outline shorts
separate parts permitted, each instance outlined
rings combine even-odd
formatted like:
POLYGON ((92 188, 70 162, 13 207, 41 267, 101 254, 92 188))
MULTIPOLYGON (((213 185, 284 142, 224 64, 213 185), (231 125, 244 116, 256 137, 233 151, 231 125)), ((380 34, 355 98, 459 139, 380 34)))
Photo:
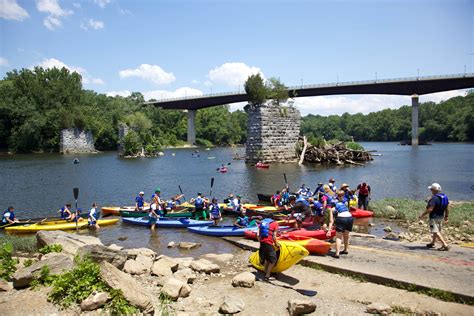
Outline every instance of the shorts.
POLYGON ((98 224, 97 223, 97 221, 89 221, 89 223, 88 223, 90 226, 98 224))
POLYGON ((157 218, 153 217, 149 217, 149 219, 148 223, 151 224, 156 224, 157 220, 157 218))
POLYGON ((275 264, 277 261, 277 254, 275 249, 274 246, 266 243, 261 243, 260 246, 259 252, 260 262, 263 264, 267 261, 272 264, 275 264))
POLYGON ((443 219, 441 218, 430 218, 429 221, 430 232, 434 234, 435 233, 440 233, 442 229, 443 221, 443 219))
POLYGON ((347 231, 351 232, 353 227, 353 217, 336 217, 335 222, 336 232, 343 232, 347 231))

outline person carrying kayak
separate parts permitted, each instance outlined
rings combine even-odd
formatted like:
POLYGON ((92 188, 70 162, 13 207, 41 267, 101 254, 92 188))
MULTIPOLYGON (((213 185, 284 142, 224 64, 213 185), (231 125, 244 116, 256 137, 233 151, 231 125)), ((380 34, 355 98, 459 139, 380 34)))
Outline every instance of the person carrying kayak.
POLYGON ((94 227, 95 229, 99 229, 100 227, 97 222, 98 220, 99 215, 97 211, 97 204, 93 202, 92 207, 89 212, 88 219, 88 223, 90 227, 94 227))
POLYGON ((12 206, 10 206, 4 211, 1 222, 4 225, 8 224, 12 224, 16 222, 18 222, 18 220, 15 216, 14 211, 14 207, 12 206))
POLYGON ((325 210, 322 203, 318 200, 313 198, 311 198, 307 200, 309 201, 313 216, 313 224, 317 227, 324 229, 326 228, 326 225, 324 224, 325 210))
POLYGON ((71 203, 66 203, 66 205, 61 208, 58 212, 60 215, 61 219, 69 221, 73 221, 75 217, 75 214, 71 212, 71 203))
POLYGON ((271 272, 278 260, 277 254, 276 250, 279 249, 280 245, 277 241, 277 235, 279 228, 279 226, 277 222, 270 218, 265 218, 260 222, 258 231, 257 232, 257 238, 260 244, 259 250, 259 254, 260 260, 263 264, 265 274, 264 279, 266 282, 275 280, 275 278, 271 276, 271 272))
POLYGON ((337 192, 337 201, 334 210, 331 212, 329 212, 329 222, 327 234, 327 237, 330 238, 332 229, 334 224, 336 231, 336 250, 334 258, 339 258, 339 254, 348 254, 349 238, 349 234, 352 230, 353 226, 353 218, 346 204, 343 202, 345 193, 341 190, 337 192), (344 240, 344 250, 340 252, 341 248, 342 240, 344 240))
POLYGON ((210 215, 210 219, 214 221, 214 226, 218 226, 219 221, 223 220, 222 219, 220 208, 217 202, 217 198, 213 197, 211 203, 209 207, 210 215))
POLYGON ((366 182, 362 182, 364 183, 359 184, 356 189, 356 192, 358 192, 358 208, 366 210, 368 210, 369 200, 370 202, 371 189, 370 184, 369 186, 366 182))
POLYGON ((437 250, 444 251, 448 251, 450 248, 444 239, 441 233, 443 222, 446 223, 448 222, 449 212, 449 202, 448 198, 442 191, 441 187, 438 183, 434 183, 427 188, 432 191, 432 196, 428 203, 426 207, 426 211, 422 213, 419 217, 419 219, 423 219, 429 213, 429 221, 430 231, 432 235, 432 239, 430 243, 426 245, 429 248, 433 248, 438 238, 441 242, 443 246, 437 250))
POLYGON ((310 204, 309 203, 306 199, 299 197, 298 200, 296 196, 290 196, 289 199, 289 204, 286 208, 287 210, 291 210, 291 215, 290 213, 289 218, 293 218, 296 219, 297 227, 297 228, 301 228, 302 224, 303 221, 306 217, 311 216, 310 204))
POLYGON ((200 217, 204 217, 205 220, 206 218, 206 216, 204 210, 206 202, 204 198, 202 197, 202 193, 200 192, 199 191, 196 198, 192 198, 190 202, 191 204, 194 203, 195 207, 193 212, 193 216, 195 220, 199 220, 200 217))
POLYGON ((144 192, 142 191, 140 191, 138 195, 135 199, 135 211, 143 211, 144 207, 145 200, 144 199, 144 192))

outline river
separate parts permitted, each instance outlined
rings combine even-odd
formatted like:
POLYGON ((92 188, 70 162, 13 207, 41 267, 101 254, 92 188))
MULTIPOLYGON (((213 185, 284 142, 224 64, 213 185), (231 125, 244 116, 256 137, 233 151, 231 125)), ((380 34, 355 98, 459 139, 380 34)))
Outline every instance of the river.
MULTIPOLYGON (((318 181, 327 182, 330 177, 334 177, 338 186, 345 182, 354 187, 364 180, 371 185, 374 199, 401 197, 424 199, 431 194, 427 187, 433 182, 439 182, 451 200, 473 200, 474 190, 474 143, 437 143, 431 146, 420 146, 416 149, 409 146, 400 146, 395 143, 370 142, 361 144, 368 150, 377 150, 378 155, 364 166, 332 166, 285 164, 272 164, 269 169, 258 169, 241 161, 232 159, 235 153, 244 155, 244 148, 213 148, 208 151, 201 147, 198 159, 191 156, 194 149, 166 149, 165 156, 156 158, 121 159, 113 152, 77 156, 80 164, 71 163, 76 156, 53 154, 0 156, 0 207, 4 209, 9 205, 15 206, 19 218, 51 216, 67 201, 74 202, 72 188, 79 187, 79 206, 87 210, 95 200, 100 206, 109 205, 132 205, 137 192, 144 190, 148 199, 156 187, 161 188, 162 195, 165 199, 179 192, 178 185, 182 188, 187 198, 194 197, 199 190, 209 196, 211 178, 215 179, 211 194, 221 199, 229 193, 242 194, 244 201, 257 202, 256 193, 270 193, 285 186, 283 174, 286 174, 290 187, 295 188, 304 183, 314 189, 318 181), (229 172, 222 174, 215 170, 222 164, 227 165, 229 172)), ((196 241, 202 243, 199 253, 228 251, 232 246, 218 240, 195 235, 180 230, 160 230, 156 235, 143 228, 119 224, 113 227, 104 227, 98 234, 105 244, 114 243, 129 247, 145 246, 172 255, 196 255, 192 252, 178 253, 176 249, 165 249, 169 241, 196 241), (118 242, 117 237, 127 235, 127 240, 118 242)))

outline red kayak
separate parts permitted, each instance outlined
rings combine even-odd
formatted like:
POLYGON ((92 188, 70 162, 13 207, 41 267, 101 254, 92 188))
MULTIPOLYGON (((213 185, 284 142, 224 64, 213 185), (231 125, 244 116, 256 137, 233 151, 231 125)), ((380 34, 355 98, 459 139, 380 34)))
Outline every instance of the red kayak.
POLYGON ((270 165, 269 164, 261 163, 260 162, 255 165, 257 168, 269 168, 270 165))
POLYGON ((372 211, 368 211, 352 207, 351 206, 350 211, 351 213, 354 218, 358 218, 371 217, 373 216, 373 212, 372 211))
MULTIPOLYGON (((301 240, 309 238, 313 238, 317 239, 322 240, 328 239, 326 235, 326 231, 322 230, 312 230, 300 229, 298 230, 291 231, 282 234, 279 238, 287 240, 301 240)), ((246 230, 244 236, 248 239, 257 240, 257 232, 254 230, 246 230)), ((331 238, 336 235, 336 231, 332 229, 331 234, 331 238)))
POLYGON ((225 167, 223 168, 219 168, 219 172, 224 173, 225 173, 229 170, 225 167))

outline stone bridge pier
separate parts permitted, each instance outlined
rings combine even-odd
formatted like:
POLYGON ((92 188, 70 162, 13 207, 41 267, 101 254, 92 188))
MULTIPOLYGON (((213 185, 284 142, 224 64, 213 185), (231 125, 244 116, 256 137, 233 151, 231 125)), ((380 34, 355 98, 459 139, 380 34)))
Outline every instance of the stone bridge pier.
POLYGON ((196 139, 195 122, 196 114, 197 110, 187 110, 188 115, 187 126, 187 142, 191 145, 196 145, 196 139))

